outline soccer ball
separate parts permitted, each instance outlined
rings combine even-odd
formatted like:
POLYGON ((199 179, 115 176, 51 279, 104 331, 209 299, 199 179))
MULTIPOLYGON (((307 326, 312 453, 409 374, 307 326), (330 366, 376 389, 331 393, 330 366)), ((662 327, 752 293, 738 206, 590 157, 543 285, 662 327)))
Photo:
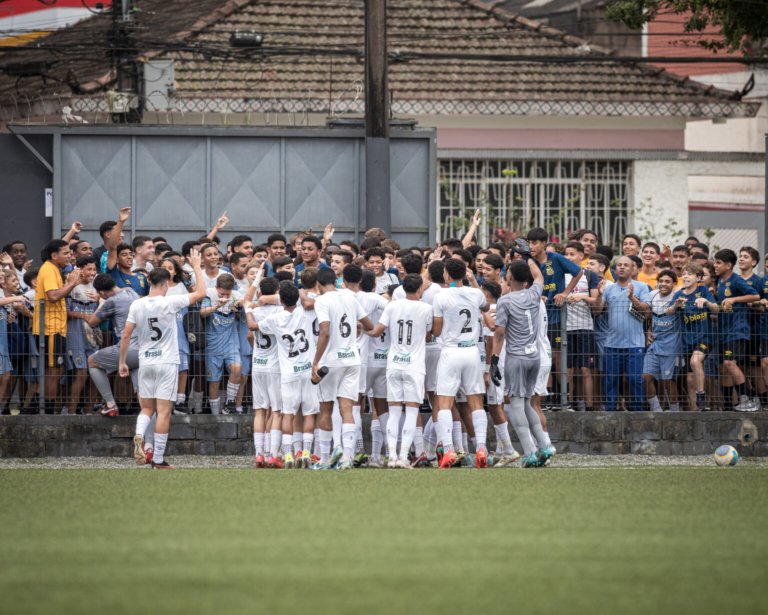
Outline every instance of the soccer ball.
POLYGON ((717 465, 722 466, 733 466, 737 464, 738 460, 738 453, 732 446, 726 445, 718 447, 714 454, 717 465))

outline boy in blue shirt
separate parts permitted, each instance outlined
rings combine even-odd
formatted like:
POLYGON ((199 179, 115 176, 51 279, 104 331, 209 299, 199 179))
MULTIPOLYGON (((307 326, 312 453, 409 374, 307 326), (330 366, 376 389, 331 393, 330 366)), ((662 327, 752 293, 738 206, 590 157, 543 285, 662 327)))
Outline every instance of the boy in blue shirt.
POLYGON ((149 285, 144 273, 133 274, 131 270, 133 265, 133 248, 131 244, 120 243, 123 225, 130 215, 131 207, 120 209, 118 221, 113 230, 107 244, 108 251, 105 270, 114 280, 118 288, 131 287, 141 298, 149 293, 149 285))
POLYGON ((682 343, 683 367, 689 376, 689 389, 695 390, 695 410, 704 410, 706 406, 704 360, 714 349, 712 324, 709 314, 718 312, 719 308, 713 296, 705 285, 700 285, 704 272, 703 268, 697 263, 688 263, 682 267, 682 278, 683 288, 678 290, 672 298, 672 303, 666 312, 668 316, 676 315, 680 320, 680 328, 682 335, 682 343))
MULTIPOLYGON (((758 313, 759 308, 758 304, 751 304, 748 309, 747 320, 751 336, 747 340, 744 359, 742 363, 747 379, 748 397, 757 403, 766 399, 766 390, 761 371, 761 364, 760 343, 762 327, 762 314, 758 313)), ((762 279, 753 271, 759 262, 759 253, 753 247, 745 246, 740 249, 738 255, 739 276, 763 298, 762 285, 762 279)))
POLYGON ((739 366, 739 359, 744 356, 750 333, 747 317, 748 304, 759 301, 760 297, 756 290, 733 271, 737 261, 735 251, 728 249, 722 249, 715 254, 714 268, 718 277, 717 298, 721 308, 718 324, 721 337, 721 345, 722 355, 721 360, 722 386, 725 410, 748 411, 757 411, 757 406, 747 395, 747 387, 743 373, 739 366), (738 397, 739 402, 733 407, 733 398, 734 388, 738 397))

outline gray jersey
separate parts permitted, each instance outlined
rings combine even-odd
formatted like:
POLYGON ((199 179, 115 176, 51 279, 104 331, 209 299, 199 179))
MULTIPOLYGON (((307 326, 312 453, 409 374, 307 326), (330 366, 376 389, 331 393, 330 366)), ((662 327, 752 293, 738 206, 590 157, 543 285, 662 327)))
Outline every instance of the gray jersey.
POLYGON ((519 291, 512 292, 505 295, 497 302, 496 319, 496 326, 505 327, 506 352, 508 356, 513 356, 538 359, 539 353, 537 342, 538 331, 540 324, 539 310, 544 309, 541 298, 544 289, 541 284, 535 283, 531 288, 519 291))
MULTIPOLYGON (((98 318, 103 321, 110 319, 116 336, 116 344, 119 346, 128 316, 131 304, 135 301, 140 300, 137 294, 130 286, 120 290, 104 302, 103 305, 94 313, 98 318)), ((139 350, 138 331, 135 327, 131 340, 129 348, 139 350)))

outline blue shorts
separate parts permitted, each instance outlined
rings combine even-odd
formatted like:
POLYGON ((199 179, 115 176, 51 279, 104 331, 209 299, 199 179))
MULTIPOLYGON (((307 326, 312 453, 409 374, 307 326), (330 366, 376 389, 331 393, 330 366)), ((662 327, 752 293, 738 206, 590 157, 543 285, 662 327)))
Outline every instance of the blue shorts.
POLYGON ((678 370, 679 361, 679 357, 674 355, 658 355, 654 353, 646 353, 644 360, 643 373, 650 375, 659 380, 672 380, 676 378, 678 370))
POLYGON ((179 353, 180 363, 179 361, 178 371, 181 372, 189 369, 189 355, 185 352, 180 349, 179 353))
POLYGON ((241 358, 239 353, 235 354, 208 354, 205 358, 207 377, 207 382, 217 382, 221 380, 223 376, 224 367, 231 372, 231 365, 236 364, 241 365, 241 358))
POLYGON ((703 363, 705 377, 719 377, 718 352, 714 351, 707 355, 703 363))
POLYGON ((0 355, 0 374, 4 374, 13 371, 13 366, 10 357, 7 355, 0 355))
POLYGON ((67 350, 67 360, 68 370, 83 369, 88 369, 88 358, 95 353, 97 349, 95 348, 88 350, 87 349, 81 350, 67 350))
POLYGON ((246 376, 250 375, 251 371, 252 363, 253 359, 251 354, 245 355, 241 355, 241 374, 246 376))

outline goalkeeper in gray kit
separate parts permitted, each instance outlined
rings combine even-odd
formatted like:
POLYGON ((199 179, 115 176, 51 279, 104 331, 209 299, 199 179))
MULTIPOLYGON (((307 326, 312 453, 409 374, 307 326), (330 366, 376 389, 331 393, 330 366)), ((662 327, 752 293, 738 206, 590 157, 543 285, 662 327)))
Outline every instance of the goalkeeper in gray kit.
POLYGON ((531 437, 531 432, 538 443, 546 442, 540 420, 530 403, 536 385, 540 362, 537 340, 540 324, 539 310, 545 310, 542 300, 544 278, 537 262, 531 255, 528 244, 525 240, 517 239, 513 249, 523 257, 523 261, 513 261, 507 268, 507 281, 510 291, 497 302, 493 352, 490 369, 490 378, 497 386, 502 382, 499 367, 499 355, 505 342, 505 371, 504 375, 505 393, 510 401, 508 416, 524 449, 524 457, 521 463, 523 468, 544 466, 553 454, 548 447, 535 451, 531 437), (533 282, 529 288, 525 288, 532 276, 533 282))

